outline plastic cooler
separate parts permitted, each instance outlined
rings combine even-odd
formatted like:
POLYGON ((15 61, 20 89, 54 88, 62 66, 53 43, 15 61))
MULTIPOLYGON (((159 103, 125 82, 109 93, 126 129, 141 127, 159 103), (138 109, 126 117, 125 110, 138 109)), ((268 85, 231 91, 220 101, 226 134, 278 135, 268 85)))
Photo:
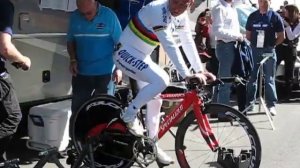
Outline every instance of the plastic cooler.
POLYGON ((65 100, 63 101, 57 102, 40 105, 32 107, 29 112, 28 119, 28 131, 29 139, 27 142, 27 147, 30 149, 42 151, 50 147, 57 147, 59 151, 65 150, 68 145, 69 141, 69 120, 71 116, 71 100, 65 100))

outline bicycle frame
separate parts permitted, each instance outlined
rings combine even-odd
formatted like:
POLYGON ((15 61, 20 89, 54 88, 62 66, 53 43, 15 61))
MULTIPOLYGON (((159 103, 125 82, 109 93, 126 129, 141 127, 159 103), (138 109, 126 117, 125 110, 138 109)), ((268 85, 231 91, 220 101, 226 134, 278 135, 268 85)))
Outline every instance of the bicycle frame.
POLYGON ((218 149, 219 145, 211 129, 211 127, 208 120, 208 117, 204 114, 202 112, 201 106, 204 104, 203 101, 198 95, 196 90, 192 90, 185 93, 165 94, 161 94, 160 97, 164 100, 184 99, 170 112, 170 113, 166 115, 164 119, 161 123, 159 127, 158 138, 159 139, 164 136, 165 133, 173 126, 174 126, 181 116, 185 115, 185 113, 189 108, 189 107, 193 106, 193 111, 199 127, 201 135, 202 135, 205 140, 212 151, 216 151, 218 149))

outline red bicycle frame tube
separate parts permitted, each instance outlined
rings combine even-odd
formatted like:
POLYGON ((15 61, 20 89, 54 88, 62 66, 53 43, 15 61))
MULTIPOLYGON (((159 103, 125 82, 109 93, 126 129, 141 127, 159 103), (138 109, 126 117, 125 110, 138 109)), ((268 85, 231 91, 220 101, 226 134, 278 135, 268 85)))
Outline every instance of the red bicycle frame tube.
POLYGON ((202 99, 199 98, 196 91, 194 89, 193 91, 189 91, 185 93, 169 94, 161 94, 161 98, 165 100, 183 99, 181 103, 178 105, 168 114, 166 116, 162 122, 161 123, 159 128, 158 137, 159 139, 179 120, 181 116, 183 116, 189 107, 193 105, 193 111, 199 127, 201 135, 202 135, 205 140, 212 151, 214 151, 219 147, 218 142, 215 137, 211 129, 207 116, 203 114, 200 107, 203 103, 202 99))

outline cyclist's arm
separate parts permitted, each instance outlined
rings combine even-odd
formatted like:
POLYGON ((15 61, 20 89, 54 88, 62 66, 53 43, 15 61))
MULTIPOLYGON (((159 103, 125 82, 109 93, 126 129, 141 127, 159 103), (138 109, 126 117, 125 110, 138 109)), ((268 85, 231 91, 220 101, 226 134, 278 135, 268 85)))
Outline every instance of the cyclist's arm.
POLYGON ((189 19, 186 11, 182 16, 181 23, 182 26, 179 27, 178 31, 177 31, 182 45, 183 49, 188 60, 195 72, 203 72, 204 70, 204 69, 200 60, 200 58, 194 41, 192 36, 191 29, 189 23, 189 19))
POLYGON ((185 63, 181 53, 178 47, 177 46, 172 34, 170 25, 167 26, 163 25, 161 26, 154 26, 153 29, 163 48, 166 52, 168 56, 173 63, 180 74, 183 78, 187 78, 186 77, 191 75, 185 63))

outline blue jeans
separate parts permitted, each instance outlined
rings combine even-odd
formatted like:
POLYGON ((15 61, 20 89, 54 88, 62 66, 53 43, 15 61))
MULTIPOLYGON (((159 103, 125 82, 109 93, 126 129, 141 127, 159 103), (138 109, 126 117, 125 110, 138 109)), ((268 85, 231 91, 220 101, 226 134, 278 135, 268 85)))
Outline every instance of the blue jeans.
POLYGON ((265 94, 266 104, 269 108, 270 107, 274 106, 277 100, 276 88, 275 83, 276 62, 276 53, 274 48, 265 48, 259 49, 255 47, 252 47, 253 58, 254 64, 254 68, 251 74, 250 79, 247 86, 247 104, 250 105, 254 105, 254 104, 256 100, 257 85, 259 70, 260 61, 263 59, 263 54, 266 53, 271 53, 274 55, 268 59, 263 65, 263 69, 265 84, 265 94))
POLYGON ((111 74, 95 76, 91 76, 81 75, 77 74, 77 76, 72 78, 72 92, 73 90, 71 109, 73 113, 77 111, 83 103, 92 98, 92 96, 99 94, 107 94, 114 95, 114 90, 115 86, 113 82, 111 82, 111 74))
MULTIPOLYGON (((234 60, 235 54, 235 43, 233 42, 226 43, 217 41, 219 42, 217 43, 216 48, 216 55, 219 61, 219 69, 218 73, 220 78, 225 77, 230 77, 232 76, 231 72, 231 68, 234 60)), ((230 104, 231 83, 226 83, 223 85, 219 86, 217 93, 217 102, 220 103, 228 105, 230 104)))

